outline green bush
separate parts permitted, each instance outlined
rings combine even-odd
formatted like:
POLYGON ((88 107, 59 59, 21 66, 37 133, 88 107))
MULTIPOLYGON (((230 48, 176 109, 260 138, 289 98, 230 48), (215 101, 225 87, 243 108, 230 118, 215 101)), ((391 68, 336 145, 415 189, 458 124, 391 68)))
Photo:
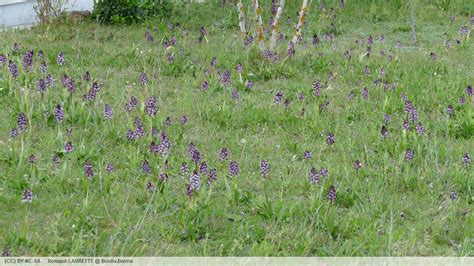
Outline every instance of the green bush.
POLYGON ((102 23, 123 24, 129 24, 140 23, 150 19, 160 19, 169 16, 172 10, 172 5, 169 1, 149 0, 97 0, 94 5, 93 17, 102 23))

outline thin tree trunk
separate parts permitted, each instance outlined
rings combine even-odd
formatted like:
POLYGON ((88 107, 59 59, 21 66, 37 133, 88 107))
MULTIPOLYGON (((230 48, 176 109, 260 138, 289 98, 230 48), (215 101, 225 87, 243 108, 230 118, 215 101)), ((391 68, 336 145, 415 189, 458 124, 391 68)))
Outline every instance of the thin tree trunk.
POLYGON ((258 0, 254 0, 254 5, 256 14, 257 24, 257 39, 261 51, 265 50, 265 38, 263 30, 262 10, 258 2, 258 0))
POLYGON ((246 34, 247 36, 245 25, 245 20, 244 11, 243 7, 242 0, 238 0, 237 3, 238 15, 240 31, 241 31, 242 38, 245 38, 246 34))
POLYGON ((277 37, 279 30, 279 21, 284 9, 285 0, 280 0, 280 3, 276 13, 274 21, 272 25, 272 33, 270 43, 270 49, 272 49, 273 50, 276 46, 277 37))
POLYGON ((413 42, 416 43, 416 39, 415 26, 414 13, 414 9, 413 0, 410 0, 411 12, 411 27, 413 38, 413 42))
POLYGON ((299 19, 296 28, 295 36, 293 38, 291 42, 294 44, 296 44, 300 38, 301 36, 301 31, 304 25, 305 15, 305 14, 308 8, 308 0, 303 0, 302 6, 299 15, 299 19))

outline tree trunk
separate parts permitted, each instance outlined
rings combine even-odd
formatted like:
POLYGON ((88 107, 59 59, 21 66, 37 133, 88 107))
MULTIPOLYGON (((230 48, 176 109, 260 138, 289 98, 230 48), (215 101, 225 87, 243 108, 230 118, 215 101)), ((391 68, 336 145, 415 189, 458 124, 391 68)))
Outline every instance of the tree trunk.
POLYGON ((239 25, 242 37, 243 39, 247 35, 245 25, 245 20, 244 11, 243 7, 242 0, 238 0, 237 3, 238 15, 239 25))
POLYGON ((276 46, 277 36, 279 32, 279 24, 278 24, 284 9, 285 0, 280 0, 280 3, 276 13, 274 21, 272 25, 272 33, 270 43, 270 49, 272 49, 273 50, 276 46))
POLYGON ((257 26, 257 39, 261 51, 265 50, 265 38, 263 30, 262 10, 258 2, 258 0, 254 0, 254 5, 256 14, 257 26))
POLYGON ((302 6, 300 12, 298 23, 296 27, 296 30, 295 35, 292 40, 291 42, 294 44, 296 44, 301 36, 301 31, 304 24, 305 16, 305 14, 308 8, 308 0, 303 0, 302 6))
POLYGON ((411 27, 413 38, 413 42, 416 43, 416 37, 415 28, 414 13, 414 9, 413 0, 410 0, 411 12, 411 27))

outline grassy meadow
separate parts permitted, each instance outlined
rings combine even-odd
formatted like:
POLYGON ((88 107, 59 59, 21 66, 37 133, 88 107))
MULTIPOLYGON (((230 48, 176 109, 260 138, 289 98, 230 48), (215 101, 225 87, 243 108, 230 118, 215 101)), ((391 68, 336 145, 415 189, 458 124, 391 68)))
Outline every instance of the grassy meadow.
MULTIPOLYGON (((262 53, 257 44, 254 9, 245 1, 246 22, 254 41, 240 37, 236 5, 210 1, 204 4, 176 5, 169 19, 128 26, 102 25, 90 20, 79 22, 70 21, 27 29, 0 31, 0 109, 0 247, 5 255, 24 256, 474 256, 474 169, 470 160, 474 154, 474 43, 472 37, 474 5, 471 1, 415 1, 416 44, 412 42, 408 1, 388 1, 347 1, 343 8, 338 1, 313 1, 307 14, 301 40, 292 49, 287 46, 294 34, 300 1, 288 1, 280 25, 281 36, 274 51, 262 53)), ((270 29, 271 1, 263 1, 265 30, 270 29)))

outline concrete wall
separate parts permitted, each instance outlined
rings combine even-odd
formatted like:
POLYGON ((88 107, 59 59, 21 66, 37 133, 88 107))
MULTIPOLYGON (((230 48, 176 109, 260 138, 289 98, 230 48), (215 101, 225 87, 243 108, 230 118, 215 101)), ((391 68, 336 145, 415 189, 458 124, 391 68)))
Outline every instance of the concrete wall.
MULTIPOLYGON (((37 22, 34 7, 36 4, 36 0, 0 0, 0 28, 12 27, 29 25, 33 24, 37 22)), ((88 10, 92 10, 93 6, 93 0, 69 0, 68 4, 66 5, 65 10, 71 11, 74 10, 81 11, 88 10)))

